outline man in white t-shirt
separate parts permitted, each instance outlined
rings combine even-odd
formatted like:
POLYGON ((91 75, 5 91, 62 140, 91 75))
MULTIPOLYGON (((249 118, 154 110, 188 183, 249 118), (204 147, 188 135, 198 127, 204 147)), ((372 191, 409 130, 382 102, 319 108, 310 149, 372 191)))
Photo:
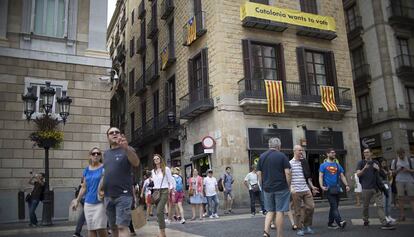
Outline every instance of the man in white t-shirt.
POLYGON ((210 168, 207 172, 207 177, 205 177, 203 183, 204 185, 205 195, 207 199, 208 203, 209 210, 208 211, 209 218, 220 218, 217 214, 218 200, 217 193, 218 191, 217 182, 216 178, 212 176, 213 172, 210 168))
POLYGON ((249 172, 246 176, 244 180, 244 185, 248 188, 249 192, 250 200, 251 214, 253 217, 256 213, 255 204, 256 200, 259 200, 261 207, 261 208, 263 215, 266 215, 266 210, 264 209, 264 205, 263 201, 261 197, 261 189, 260 185, 258 181, 258 176, 256 170, 256 165, 252 165, 251 168, 251 172, 249 172))

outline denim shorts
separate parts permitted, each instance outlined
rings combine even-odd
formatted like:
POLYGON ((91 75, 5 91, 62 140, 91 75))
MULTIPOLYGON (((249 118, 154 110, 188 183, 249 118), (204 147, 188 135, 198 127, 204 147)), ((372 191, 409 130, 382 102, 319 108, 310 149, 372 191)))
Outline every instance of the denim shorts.
POLYGON ((267 212, 285 212, 289 211, 290 193, 289 188, 284 190, 273 192, 268 192, 264 191, 264 206, 267 212))
POLYGON ((121 196, 116 198, 110 197, 105 197, 104 200, 106 210, 106 214, 108 218, 109 225, 112 229, 115 225, 119 225, 127 227, 129 226, 131 219, 131 209, 133 198, 132 196, 121 196))

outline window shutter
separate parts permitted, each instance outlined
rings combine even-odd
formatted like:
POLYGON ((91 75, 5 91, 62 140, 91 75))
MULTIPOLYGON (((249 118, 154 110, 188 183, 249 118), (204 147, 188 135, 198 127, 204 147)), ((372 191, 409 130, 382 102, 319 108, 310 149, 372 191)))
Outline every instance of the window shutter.
POLYGON ((188 78, 189 92, 192 93, 192 92, 195 88, 194 87, 194 76, 193 71, 194 73, 193 67, 193 63, 192 59, 189 59, 187 63, 188 65, 188 78))
POLYGON ((201 51, 201 57, 202 75, 202 86, 204 86, 204 98, 209 98, 209 89, 208 70, 208 57, 207 48, 203 48, 201 51))
POLYGON ((332 86, 336 89, 334 89, 335 93, 335 97, 338 98, 338 92, 336 74, 336 70, 334 54, 332 51, 328 51, 330 52, 326 52, 324 56, 325 60, 325 65, 327 77, 327 85, 332 86))
POLYGON ((244 76, 245 80, 251 80, 252 78, 251 69, 250 50, 250 41, 245 39, 243 39, 242 42, 242 48, 243 60, 244 72, 244 76))
POLYGON ((278 79, 279 81, 280 79, 283 83, 284 87, 285 87, 286 76, 285 69, 284 50, 283 46, 282 44, 278 44, 276 53, 277 61, 278 79))
POLYGON ((306 58, 305 48, 301 47, 298 47, 296 50, 297 54, 297 58, 299 77, 299 81, 301 84, 301 88, 302 94, 309 94, 307 83, 307 77, 306 58))

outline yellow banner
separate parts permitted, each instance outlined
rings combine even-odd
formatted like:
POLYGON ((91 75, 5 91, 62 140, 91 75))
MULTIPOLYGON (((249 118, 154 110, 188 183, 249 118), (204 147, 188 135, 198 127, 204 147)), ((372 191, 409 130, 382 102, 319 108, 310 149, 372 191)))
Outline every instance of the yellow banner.
POLYGON ((165 69, 167 66, 169 56, 168 53, 168 46, 166 46, 161 53, 161 70, 165 70, 165 69))
POLYGON ((279 8, 267 5, 250 2, 246 2, 240 9, 240 16, 242 21, 246 17, 252 17, 269 20, 277 22, 285 23, 293 25, 303 26, 322 30, 326 30, 336 32, 336 24, 334 18, 329 16, 324 16, 312 14, 290 9, 279 8))
POLYGON ((196 18, 194 15, 187 23, 187 45, 189 45, 194 41, 197 39, 197 34, 196 36, 197 31, 196 26, 196 18))

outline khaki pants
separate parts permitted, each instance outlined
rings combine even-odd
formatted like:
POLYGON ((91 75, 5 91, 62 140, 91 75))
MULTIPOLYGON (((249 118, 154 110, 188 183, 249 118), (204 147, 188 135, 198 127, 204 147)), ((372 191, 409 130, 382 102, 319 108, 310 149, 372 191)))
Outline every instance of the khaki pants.
POLYGON ((306 191, 308 192, 298 192, 292 193, 293 206, 295 218, 295 224, 300 228, 307 227, 312 225, 314 209, 314 202, 312 194, 310 191, 306 191), (303 209, 305 210, 302 210, 302 200, 303 202, 303 209))
POLYGON ((363 219, 364 221, 368 221, 369 217, 369 206, 372 199, 374 199, 375 202, 377 206, 377 212, 381 223, 385 224, 386 222, 384 209, 383 194, 381 191, 378 191, 374 189, 364 189, 362 190, 363 210, 363 219))

